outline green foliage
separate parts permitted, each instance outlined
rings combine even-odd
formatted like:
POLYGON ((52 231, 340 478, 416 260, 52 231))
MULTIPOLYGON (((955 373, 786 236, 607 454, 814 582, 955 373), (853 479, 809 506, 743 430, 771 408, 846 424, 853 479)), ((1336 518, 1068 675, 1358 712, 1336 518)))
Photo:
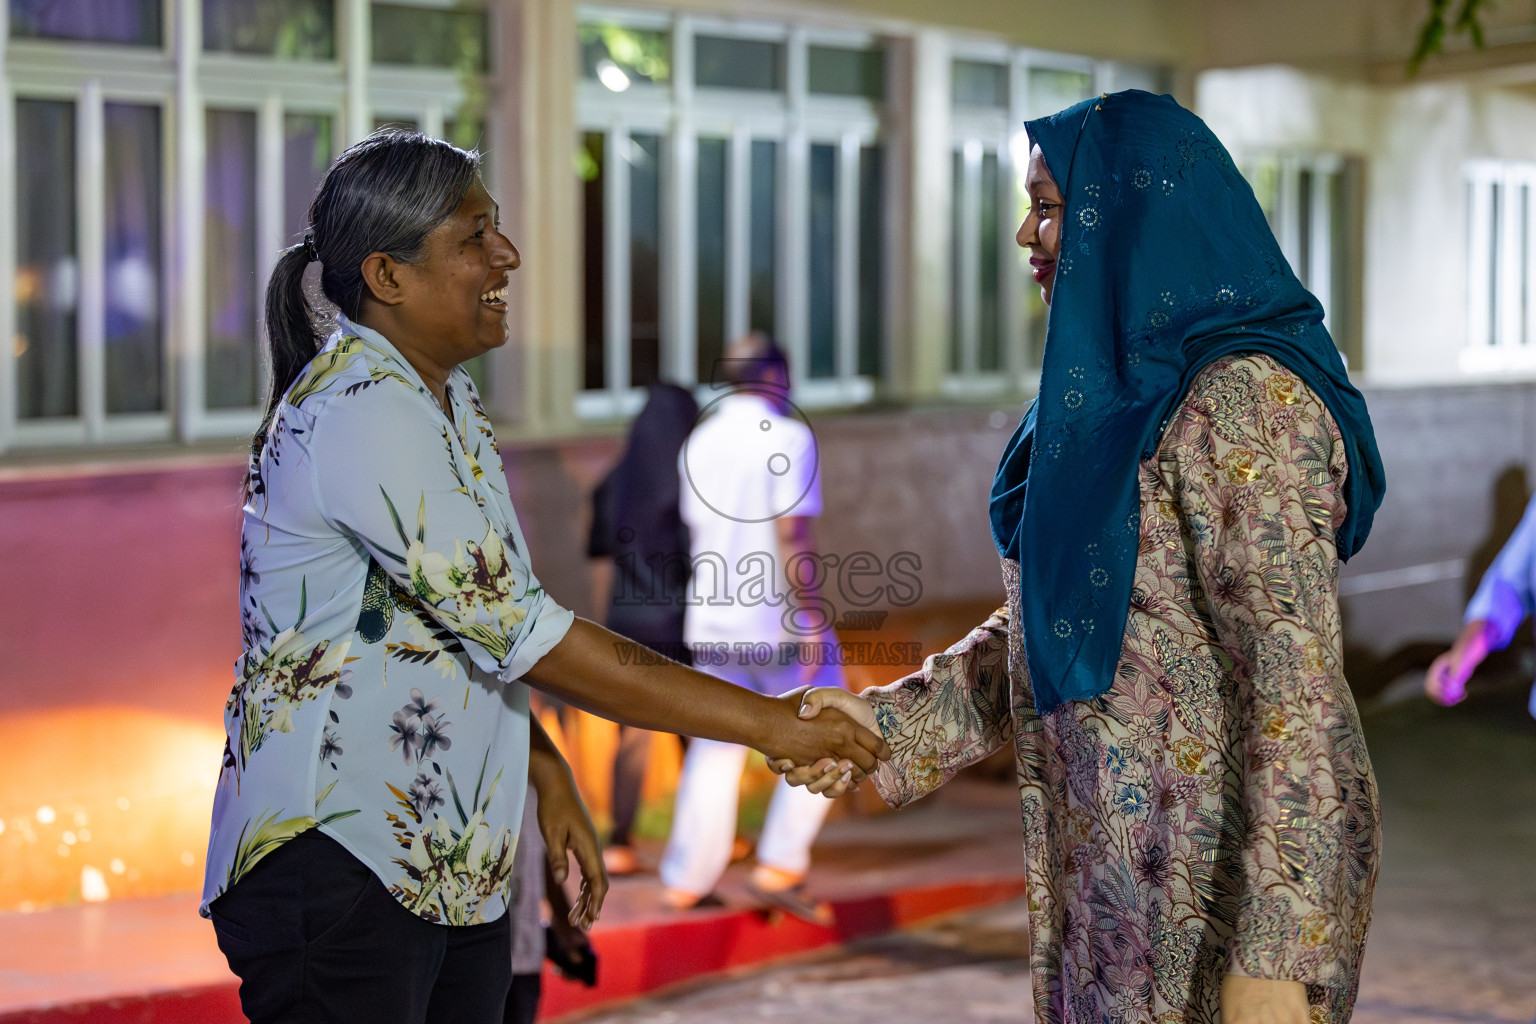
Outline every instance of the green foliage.
POLYGON ((1429 0, 1430 12, 1420 31, 1418 43, 1409 60, 1408 69, 1410 77, 1417 75, 1424 62, 1431 54, 1443 52, 1448 34, 1467 34, 1475 48, 1484 48, 1485 40, 1481 18, 1485 10, 1493 5, 1494 0, 1461 0, 1459 10, 1451 20, 1451 0, 1429 0))
POLYGON ((579 38, 584 51, 599 47, 614 63, 653 82, 664 82, 670 79, 671 68, 670 39, 664 32, 640 30, 610 23, 587 23, 579 27, 579 38))

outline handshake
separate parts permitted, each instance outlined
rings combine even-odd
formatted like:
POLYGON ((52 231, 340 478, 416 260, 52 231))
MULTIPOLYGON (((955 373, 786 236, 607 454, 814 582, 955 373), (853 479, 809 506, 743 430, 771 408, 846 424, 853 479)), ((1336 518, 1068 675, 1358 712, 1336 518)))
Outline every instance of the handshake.
POLYGON ((832 799, 843 795, 873 773, 879 761, 889 760, 892 752, 880 733, 871 704, 846 690, 834 687, 801 687, 783 694, 777 699, 798 704, 798 718, 804 723, 825 728, 836 724, 846 729, 845 716, 855 727, 851 737, 856 745, 849 749, 845 741, 822 749, 849 751, 849 756, 824 756, 808 758, 803 754, 776 756, 780 751, 768 751, 767 763, 770 769, 785 778, 789 784, 803 787, 832 799), (822 712, 828 709, 832 712, 824 716, 822 712))

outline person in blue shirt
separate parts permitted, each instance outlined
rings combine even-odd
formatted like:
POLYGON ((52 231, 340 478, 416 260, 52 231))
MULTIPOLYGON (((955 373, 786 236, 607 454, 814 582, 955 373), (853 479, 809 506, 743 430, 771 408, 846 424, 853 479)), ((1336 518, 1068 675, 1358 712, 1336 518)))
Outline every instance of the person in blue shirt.
MULTIPOLYGON (((1465 612, 1463 629, 1450 649, 1433 662, 1426 676, 1425 689, 1432 700, 1447 707, 1465 699, 1467 679, 1488 654, 1509 647, 1517 629, 1527 616, 1536 611, 1536 499, 1532 499, 1513 534, 1485 573, 1465 612)), ((1532 689, 1529 710, 1536 717, 1536 688, 1532 689)))

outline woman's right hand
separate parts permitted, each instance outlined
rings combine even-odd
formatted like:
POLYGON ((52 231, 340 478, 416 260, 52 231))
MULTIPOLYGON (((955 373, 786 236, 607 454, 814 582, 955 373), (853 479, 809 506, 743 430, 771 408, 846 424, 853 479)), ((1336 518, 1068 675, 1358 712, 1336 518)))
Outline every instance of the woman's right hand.
POLYGON ((799 700, 768 698, 742 687, 665 659, 634 659, 635 643, 578 616, 562 639, 529 669, 524 678, 530 684, 575 707, 629 725, 655 731, 669 731, 756 748, 773 760, 787 759, 795 764, 813 764, 824 758, 847 762, 851 771, 872 772, 880 759, 890 758, 892 752, 875 730, 859 725, 842 712, 833 710, 814 718, 801 718, 799 700))
MULTIPOLYGON (((778 699, 767 737, 760 747, 771 765, 793 764, 796 772, 809 772, 809 766, 824 766, 814 776, 819 778, 828 771, 827 764, 835 765, 838 773, 863 778, 874 771, 880 761, 892 757, 890 748, 878 731, 871 708, 867 703, 838 688, 819 688, 806 691, 799 702, 789 699, 778 699)), ((791 777, 792 784, 806 785, 809 780, 797 782, 791 777)))
MULTIPOLYGON (((795 786, 801 786, 832 799, 842 796, 866 776, 869 772, 855 772, 848 763, 824 758, 813 763, 795 762, 787 759, 769 760, 769 767, 795 786)), ((822 687, 795 691, 784 697, 799 696, 799 714, 802 719, 816 719, 827 709, 844 714, 874 735, 879 735, 873 707, 869 702, 841 688, 822 687)), ((888 752, 881 760, 889 759, 888 752)))

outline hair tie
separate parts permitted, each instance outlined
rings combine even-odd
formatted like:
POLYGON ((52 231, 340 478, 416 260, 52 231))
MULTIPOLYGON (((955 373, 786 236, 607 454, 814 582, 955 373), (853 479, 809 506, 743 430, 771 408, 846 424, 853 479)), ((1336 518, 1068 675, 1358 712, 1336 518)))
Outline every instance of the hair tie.
POLYGON ((319 262, 320 258, 315 245, 314 235, 312 231, 306 231, 302 244, 303 248, 303 254, 307 262, 319 262))

